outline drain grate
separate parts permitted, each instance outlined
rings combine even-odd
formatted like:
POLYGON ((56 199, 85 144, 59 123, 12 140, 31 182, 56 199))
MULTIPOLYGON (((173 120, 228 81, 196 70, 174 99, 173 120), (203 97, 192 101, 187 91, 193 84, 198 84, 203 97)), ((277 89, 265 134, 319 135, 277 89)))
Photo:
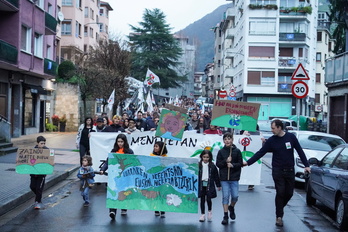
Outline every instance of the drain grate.
POLYGON ((10 169, 6 169, 5 171, 15 171, 15 168, 8 168, 10 169))

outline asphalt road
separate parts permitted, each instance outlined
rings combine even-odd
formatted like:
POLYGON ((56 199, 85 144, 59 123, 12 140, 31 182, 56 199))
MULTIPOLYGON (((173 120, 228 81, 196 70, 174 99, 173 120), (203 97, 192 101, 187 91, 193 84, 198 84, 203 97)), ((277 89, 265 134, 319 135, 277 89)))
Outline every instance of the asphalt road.
POLYGON ((152 211, 129 210, 127 216, 121 216, 118 211, 115 222, 110 220, 106 206, 106 191, 105 184, 97 185, 90 191, 91 203, 89 207, 83 207, 83 201, 79 191, 79 182, 75 174, 51 189, 45 190, 47 197, 43 200, 45 207, 41 211, 33 210, 31 201, 7 215, 8 222, 5 222, 0 218, 0 231, 33 231, 38 232, 45 231, 96 231, 101 232, 105 231, 140 232, 162 232, 166 231, 181 232, 193 232, 197 231, 204 232, 236 231, 245 232, 271 232, 275 231, 294 232, 321 231, 325 232, 338 231, 332 223, 331 216, 323 215, 321 209, 306 207, 303 189, 298 188, 285 210, 284 228, 275 227, 274 200, 275 193, 270 169, 263 164, 262 173, 262 184, 251 191, 247 190, 247 186, 240 186, 240 197, 235 209, 237 217, 235 221, 230 220, 229 224, 225 226, 221 224, 223 214, 221 203, 221 192, 213 201, 213 222, 198 222, 200 214, 177 213, 167 212, 165 218, 155 217, 152 211))

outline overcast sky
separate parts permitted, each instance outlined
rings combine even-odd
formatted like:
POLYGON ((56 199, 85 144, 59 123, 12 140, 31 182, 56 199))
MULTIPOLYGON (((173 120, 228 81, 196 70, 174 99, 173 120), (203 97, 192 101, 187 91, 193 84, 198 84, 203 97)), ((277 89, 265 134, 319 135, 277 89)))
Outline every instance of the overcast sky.
POLYGON ((210 13, 220 6, 226 4, 231 4, 231 1, 221 0, 128 0, 124 1, 118 0, 107 0, 113 9, 110 13, 109 26, 110 31, 118 35, 127 35, 131 32, 130 29, 129 24, 135 26, 139 26, 139 22, 143 21, 142 17, 145 9, 150 9, 159 8, 166 16, 166 22, 173 28, 172 33, 182 29, 206 15, 210 13))

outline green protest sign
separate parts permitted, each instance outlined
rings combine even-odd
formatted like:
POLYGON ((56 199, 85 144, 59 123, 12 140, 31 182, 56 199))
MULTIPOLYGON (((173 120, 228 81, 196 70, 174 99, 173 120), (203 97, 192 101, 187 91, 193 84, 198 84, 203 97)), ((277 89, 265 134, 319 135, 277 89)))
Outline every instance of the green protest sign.
POLYGON ((159 211, 174 212, 198 213, 198 160, 194 158, 184 158, 162 157, 121 154, 109 153, 108 173, 107 208, 133 209, 159 211))

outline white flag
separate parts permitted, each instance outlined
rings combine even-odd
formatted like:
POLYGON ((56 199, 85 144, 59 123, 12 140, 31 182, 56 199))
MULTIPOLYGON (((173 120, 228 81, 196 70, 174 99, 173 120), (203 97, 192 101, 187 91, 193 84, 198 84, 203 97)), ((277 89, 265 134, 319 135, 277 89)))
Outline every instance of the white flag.
POLYGON ((108 100, 108 107, 110 111, 111 111, 113 107, 114 101, 115 90, 114 89, 110 96, 108 100))
POLYGON ((147 96, 146 100, 147 106, 147 112, 152 112, 154 110, 150 94, 150 92, 147 96))
POLYGON ((147 86, 152 86, 152 84, 156 83, 160 83, 160 80, 158 76, 150 70, 148 68, 146 75, 146 77, 144 81, 144 85, 147 86))

